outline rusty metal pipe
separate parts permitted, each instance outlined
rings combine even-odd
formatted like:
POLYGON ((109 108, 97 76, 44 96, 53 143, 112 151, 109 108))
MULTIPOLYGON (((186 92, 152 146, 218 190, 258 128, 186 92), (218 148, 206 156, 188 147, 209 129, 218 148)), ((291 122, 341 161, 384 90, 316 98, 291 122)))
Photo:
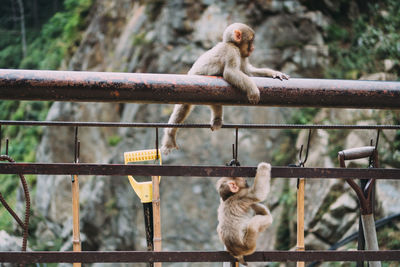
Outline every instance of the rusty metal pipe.
MULTIPOLYGON (((141 128, 210 128, 211 124, 195 124, 191 123, 179 124, 157 123, 145 123, 147 122, 140 123, 134 122, 130 123, 126 122, 92 122, 60 121, 26 121, 4 120, 0 120, 0 125, 36 126, 47 126, 54 127, 58 126, 67 127, 118 127, 141 128)), ((377 130, 400 130, 400 125, 355 125, 333 124, 329 125, 313 124, 223 124, 221 128, 230 129, 242 128, 245 129, 320 129, 335 130, 342 129, 377 130)))
MULTIPOLYGON (((230 86, 225 80, 220 77, 189 75, 125 73, 57 71, 0 69, 0 99, 21 100, 95 102, 126 102, 159 103, 217 104, 226 105, 251 105, 243 92, 230 86)), ((282 81, 270 78, 262 78, 252 77, 260 90, 261 98, 258 106, 320 107, 353 108, 400 109, 400 82, 312 79, 293 79, 282 81)))
MULTIPOLYGON (((62 175, 84 175, 123 176, 127 175, 150 176, 185 176, 208 177, 220 177, 224 176, 231 177, 254 177, 256 173, 256 167, 205 166, 177 165, 149 165, 137 164, 133 165, 117 164, 97 164, 81 163, 77 164, 71 163, 0 163, 0 174, 16 174, 14 173, 27 174, 62 175)), ((400 180, 400 169, 392 169, 372 168, 368 169, 346 168, 307 168, 279 167, 273 166, 271 172, 271 177, 290 178, 306 177, 309 178, 340 178, 344 179, 349 178, 369 179, 373 178, 380 179, 387 179, 400 180)))
MULTIPOLYGON (((227 251, 164 251, 160 252, 148 251, 117 251, 111 252, 107 251, 57 252, 51 251, 41 252, 0 252, 0 262, 26 263, 48 263, 63 262, 67 263, 80 262, 84 263, 105 262, 221 262, 235 260, 227 251)), ((389 250, 385 251, 257 251, 253 254, 244 258, 249 262, 288 262, 303 261, 307 262, 316 261, 357 261, 361 260, 368 261, 374 261, 378 260, 387 261, 400 261, 400 250, 389 250)))
POLYGON ((359 159, 372 156, 375 150, 375 147, 373 146, 364 146, 366 147, 361 147, 344 150, 339 152, 339 156, 342 156, 344 160, 348 160, 359 159))

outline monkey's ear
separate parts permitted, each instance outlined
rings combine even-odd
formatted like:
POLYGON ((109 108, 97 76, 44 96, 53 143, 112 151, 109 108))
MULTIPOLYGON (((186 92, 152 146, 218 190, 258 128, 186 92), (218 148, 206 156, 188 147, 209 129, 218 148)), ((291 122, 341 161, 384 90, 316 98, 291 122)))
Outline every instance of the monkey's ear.
POLYGON ((229 188, 231 192, 235 193, 239 191, 239 187, 237 185, 234 181, 229 181, 228 184, 229 188))
POLYGON ((233 35, 233 39, 236 43, 240 43, 242 39, 242 31, 238 29, 237 29, 235 30, 234 31, 233 35))

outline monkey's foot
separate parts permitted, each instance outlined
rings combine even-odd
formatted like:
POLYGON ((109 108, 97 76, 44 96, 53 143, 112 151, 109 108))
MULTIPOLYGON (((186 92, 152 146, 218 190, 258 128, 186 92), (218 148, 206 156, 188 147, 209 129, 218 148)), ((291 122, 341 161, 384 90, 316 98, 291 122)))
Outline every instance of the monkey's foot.
POLYGON ((247 96, 250 103, 253 104, 257 104, 259 102, 260 98, 260 93, 258 89, 253 91, 248 92, 247 96))
POLYGON ((161 152, 166 155, 167 155, 174 149, 179 149, 176 143, 176 140, 172 138, 168 138, 164 140, 163 140, 161 148, 161 152))
POLYGON ((245 265, 243 266, 248 266, 248 263, 244 261, 244 259, 243 255, 239 256, 236 257, 240 264, 245 265))
POLYGON ((222 118, 216 118, 212 120, 211 123, 211 129, 212 131, 217 130, 219 130, 222 126, 223 122, 222 118))

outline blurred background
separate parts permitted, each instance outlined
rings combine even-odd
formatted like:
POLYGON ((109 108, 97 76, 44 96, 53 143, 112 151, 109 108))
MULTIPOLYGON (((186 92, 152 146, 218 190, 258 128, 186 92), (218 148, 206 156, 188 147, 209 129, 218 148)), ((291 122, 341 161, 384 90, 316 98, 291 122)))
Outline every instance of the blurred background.
MULTIPOLYGON (((87 71, 166 73, 185 74, 200 55, 221 40, 222 32, 229 23, 244 22, 256 31, 255 50, 250 59, 253 65, 280 70, 295 78, 361 79, 366 80, 399 80, 400 66, 400 2, 396 0, 369 1, 355 0, 281 0, 223 1, 201 0, 135 1, 131 0, 0 0, 0 68, 87 71)), ((83 250, 146 250, 142 205, 129 184, 127 177, 81 176, 81 234, 83 250)), ((161 181, 161 218, 164 250, 223 250, 216 232, 218 197, 214 185, 217 178, 183 177, 164 177, 161 181)), ((355 194, 343 180, 335 179, 321 180, 313 179, 306 182, 305 219, 306 249, 326 249, 358 229, 358 203, 355 194)), ((121 122, 167 122, 174 105, 41 102, 0 100, 0 120, 43 120, 121 122)), ((32 250, 72 250, 71 176, 27 176, 32 196, 32 213, 28 246, 32 250)), ((359 125, 400 124, 400 111, 365 109, 361 110, 343 109, 257 107, 225 107, 225 123, 355 124, 359 125)), ((9 139, 9 155, 19 162, 74 162, 74 129, 67 127, 42 127, 2 126, 3 155, 5 138, 9 139)), ((80 163, 123 163, 123 152, 155 147, 155 129, 133 128, 83 128, 79 129, 80 163)), ((261 161, 271 162, 272 166, 286 166, 291 163, 297 163, 299 147, 307 142, 308 130, 262 130, 240 129, 239 134, 239 160, 242 166, 255 166, 261 161)), ((163 158, 163 164, 223 165, 232 159, 232 145, 235 141, 235 132, 231 128, 212 132, 208 129, 181 129, 178 133, 178 150, 163 158)), ((266 203, 274 215, 274 224, 259 239, 258 250, 292 250, 296 243, 296 179, 273 179, 271 193, 266 203)), ((305 167, 338 167, 337 152, 344 149, 368 145, 371 139, 375 142, 377 133, 373 130, 313 130, 311 137, 309 156, 305 167)), ((376 187, 376 220, 400 212, 400 182, 392 180, 379 180, 376 187)), ((381 132, 379 143, 380 166, 400 168, 400 131, 386 130, 381 132)), ((0 250, 19 250, 21 231, 4 208, 0 206, 0 250)), ((2 175, 0 179, 0 191, 11 205, 22 213, 24 200, 18 176, 2 175)), ((378 231, 380 249, 400 249, 400 221, 393 221, 378 231)), ((209 111, 207 106, 197 106, 186 123, 209 123, 209 111)), ((164 266, 221 266, 214 263, 165 263, 164 266)), ((367 167, 368 161, 358 160, 349 166, 367 167)), ((257 263, 252 266, 284 266, 289 264, 257 263)), ((324 266, 353 266, 347 263, 329 263, 324 266)), ((353 241, 339 249, 351 249, 357 246, 353 241)), ((118 266, 146 266, 142 264, 121 264, 118 266)), ((115 266, 104 264, 93 264, 93 266, 115 266)), ((396 266, 394 262, 383 266, 396 266)))

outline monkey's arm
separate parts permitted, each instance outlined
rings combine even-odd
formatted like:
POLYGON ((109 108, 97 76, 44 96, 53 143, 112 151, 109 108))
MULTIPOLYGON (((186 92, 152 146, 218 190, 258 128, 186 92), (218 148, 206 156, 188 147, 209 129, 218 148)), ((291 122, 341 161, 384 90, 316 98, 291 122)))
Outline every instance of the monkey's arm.
POLYGON ((246 68, 246 72, 250 74, 251 76, 279 78, 281 80, 286 79, 287 81, 290 77, 290 76, 284 73, 268 68, 257 68, 253 66, 248 62, 247 61, 246 68))
POLYGON ((256 203, 257 202, 264 201, 266 198, 270 190, 270 186, 271 168, 270 164, 263 162, 262 162, 258 164, 256 176, 255 179, 253 186, 250 188, 249 192, 249 196, 254 198, 256 203))
POLYGON ((260 203, 255 203, 251 205, 251 207, 255 212, 258 215, 270 215, 270 212, 268 208, 264 205, 260 203))
POLYGON ((243 72, 240 69, 240 61, 239 63, 240 56, 233 53, 236 51, 228 51, 227 54, 223 74, 223 78, 229 83, 247 93, 247 96, 250 102, 254 104, 259 102, 260 97, 260 93, 258 88, 254 82, 243 72))

